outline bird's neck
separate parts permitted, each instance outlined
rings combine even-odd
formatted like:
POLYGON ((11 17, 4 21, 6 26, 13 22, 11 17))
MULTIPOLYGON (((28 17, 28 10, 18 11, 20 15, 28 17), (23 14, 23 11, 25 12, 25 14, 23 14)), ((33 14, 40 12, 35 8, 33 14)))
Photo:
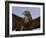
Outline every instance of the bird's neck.
POLYGON ((27 18, 29 17, 25 17, 25 22, 28 22, 29 19, 27 18))

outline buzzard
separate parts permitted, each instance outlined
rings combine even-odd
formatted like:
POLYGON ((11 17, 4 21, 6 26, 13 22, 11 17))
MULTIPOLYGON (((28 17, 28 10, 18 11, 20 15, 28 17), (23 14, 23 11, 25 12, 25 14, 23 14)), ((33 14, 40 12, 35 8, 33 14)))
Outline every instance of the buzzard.
POLYGON ((31 30, 38 28, 40 28, 40 17, 36 18, 37 19, 32 19, 32 17, 29 11, 24 11, 23 15, 26 17, 22 18, 14 14, 12 14, 12 28, 13 32, 14 30, 18 31, 31 30))

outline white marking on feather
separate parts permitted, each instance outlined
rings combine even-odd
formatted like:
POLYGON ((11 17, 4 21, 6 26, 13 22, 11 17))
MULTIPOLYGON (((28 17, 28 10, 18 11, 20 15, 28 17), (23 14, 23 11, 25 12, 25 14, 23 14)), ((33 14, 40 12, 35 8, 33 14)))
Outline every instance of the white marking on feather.
POLYGON ((28 17, 23 18, 25 19, 25 23, 28 22, 28 17))
POLYGON ((20 31, 21 30, 22 32, 23 28, 23 25, 22 23, 20 31))

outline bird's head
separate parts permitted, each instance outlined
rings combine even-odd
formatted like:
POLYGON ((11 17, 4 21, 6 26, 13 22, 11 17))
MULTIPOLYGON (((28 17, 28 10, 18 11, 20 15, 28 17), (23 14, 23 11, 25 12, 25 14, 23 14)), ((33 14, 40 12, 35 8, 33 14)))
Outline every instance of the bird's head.
POLYGON ((28 11, 24 11, 23 15, 25 16, 29 16, 30 12, 28 11))

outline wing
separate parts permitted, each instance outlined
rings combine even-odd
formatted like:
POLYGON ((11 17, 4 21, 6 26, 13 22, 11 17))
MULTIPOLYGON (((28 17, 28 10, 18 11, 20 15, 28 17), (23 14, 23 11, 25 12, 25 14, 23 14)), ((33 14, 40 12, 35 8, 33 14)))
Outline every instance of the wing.
POLYGON ((13 29, 12 27, 13 31, 15 29, 19 31, 21 27, 21 25, 23 22, 23 18, 19 17, 19 16, 12 14, 12 25, 13 29))
POLYGON ((40 17, 36 18, 38 19, 33 20, 31 28, 32 29, 40 28, 40 17))

